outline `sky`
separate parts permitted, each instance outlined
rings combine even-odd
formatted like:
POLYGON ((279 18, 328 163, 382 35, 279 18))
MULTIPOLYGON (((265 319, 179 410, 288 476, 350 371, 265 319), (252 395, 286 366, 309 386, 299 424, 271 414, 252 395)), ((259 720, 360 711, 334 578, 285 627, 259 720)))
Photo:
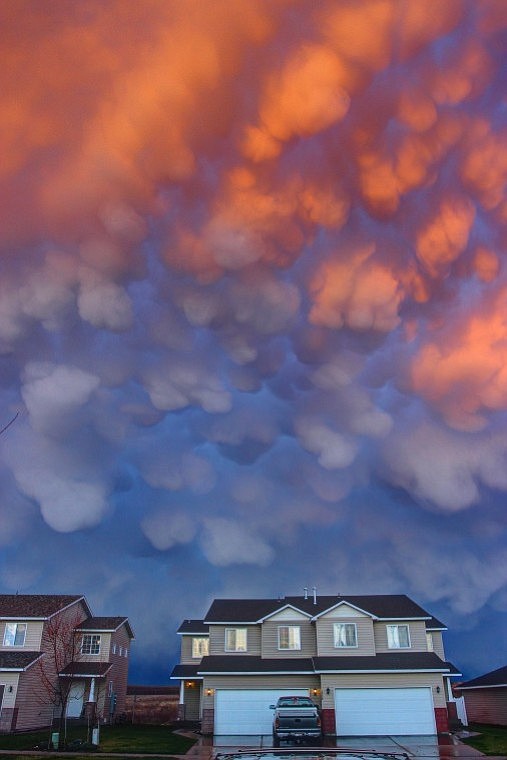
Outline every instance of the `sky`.
POLYGON ((0 10, 0 428, 19 415, 0 437, 0 593, 84 593, 95 615, 128 615, 136 635, 130 666, 131 683, 167 683, 178 654, 177 628, 184 618, 202 618, 213 598, 293 596, 315 585, 321 594, 406 594, 447 624, 446 655, 469 678, 504 665, 507 648, 507 3, 500 0, 88 0, 4 0, 0 10))

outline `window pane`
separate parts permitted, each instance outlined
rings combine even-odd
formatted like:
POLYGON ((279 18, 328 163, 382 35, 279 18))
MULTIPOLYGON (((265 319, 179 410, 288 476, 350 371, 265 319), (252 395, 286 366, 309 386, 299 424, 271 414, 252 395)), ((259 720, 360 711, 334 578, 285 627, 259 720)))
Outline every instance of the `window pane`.
POLYGON ((408 625, 393 625, 391 626, 387 626, 387 630, 388 648, 409 648, 410 646, 408 625))
POLYGON ((226 648, 227 651, 246 651, 247 647, 246 648, 247 633, 246 629, 242 628, 240 629, 226 629, 226 634, 225 638, 226 648))
POLYGON ((25 642, 26 632, 26 624, 22 623, 6 623, 3 646, 23 646, 25 642))
POLYGON ((208 639, 206 638, 197 637, 192 639, 192 657, 197 658, 205 656, 208 654, 208 639))
POLYGON ((297 650, 301 649, 300 626, 279 626, 278 631, 279 649, 297 650))
POLYGON ((356 625, 351 623, 339 623, 334 626, 335 641, 333 646, 338 647, 357 647, 357 638, 356 625))
POLYGON ((246 629, 236 629, 236 651, 246 651, 246 629))

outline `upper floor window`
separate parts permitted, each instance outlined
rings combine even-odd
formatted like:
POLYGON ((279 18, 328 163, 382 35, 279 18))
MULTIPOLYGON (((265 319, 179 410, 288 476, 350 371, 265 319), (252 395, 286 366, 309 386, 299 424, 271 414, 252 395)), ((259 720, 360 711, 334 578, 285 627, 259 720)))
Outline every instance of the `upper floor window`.
POLYGON ((112 654, 116 654, 117 649, 117 645, 118 644, 114 643, 112 645, 112 654))
POLYGON ((81 654, 88 655, 98 655, 100 652, 100 640, 101 638, 99 634, 84 634, 83 636, 81 648, 81 654))
POLYGON ((20 647, 24 646, 26 635, 26 631, 27 627, 26 623, 6 623, 3 644, 5 646, 20 647))
POLYGON ((392 649, 397 648, 410 648, 409 626, 405 624, 401 624, 399 625, 387 625, 387 637, 388 647, 392 649))
POLYGON ((357 628, 355 623, 334 623, 334 648, 340 648, 357 647, 357 628))
POLYGON ((192 658, 200 658, 208 655, 209 651, 209 639, 206 637, 193 637, 192 640, 192 658))
POLYGON ((278 626, 278 648, 285 650, 301 650, 301 643, 300 626, 292 626, 278 626))
POLYGON ((243 652, 247 651, 247 628, 229 628, 225 630, 225 651, 238 652, 243 652))
POLYGON ((434 651, 434 645, 433 636, 431 632, 427 632, 426 634, 427 650, 430 651, 434 651))

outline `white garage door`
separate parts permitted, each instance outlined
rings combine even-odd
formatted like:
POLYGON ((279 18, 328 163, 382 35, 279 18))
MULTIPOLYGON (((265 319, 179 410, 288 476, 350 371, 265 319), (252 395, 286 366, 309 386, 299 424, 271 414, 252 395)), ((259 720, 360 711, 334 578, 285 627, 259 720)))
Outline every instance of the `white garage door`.
POLYGON ((393 688, 335 689, 336 732, 338 736, 356 735, 430 735, 436 732, 431 688, 393 688))
POLYGON ((295 689, 291 688, 283 690, 236 690, 220 689, 215 692, 215 726, 214 731, 215 735, 254 735, 271 734, 272 730, 273 712, 269 705, 276 703, 278 697, 286 694, 308 696, 308 689, 295 689))

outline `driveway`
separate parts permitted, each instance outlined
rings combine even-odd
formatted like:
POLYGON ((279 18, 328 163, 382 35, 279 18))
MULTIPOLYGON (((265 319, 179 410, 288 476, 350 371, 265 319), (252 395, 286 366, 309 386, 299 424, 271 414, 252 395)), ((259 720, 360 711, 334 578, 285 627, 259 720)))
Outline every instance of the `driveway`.
MULTIPOLYGON (((327 748, 337 747, 345 749, 349 748, 352 752, 360 750, 373 750, 377 752, 394 753, 405 753, 411 758, 441 759, 456 758, 475 760, 484 756, 479 751, 467 746, 454 736, 403 736, 335 738, 324 737, 323 746, 327 748)), ((218 753, 229 753, 240 749, 244 751, 250 748, 267 749, 272 748, 272 738, 269 734, 264 736, 217 736, 209 740, 212 745, 211 757, 215 757, 218 753)), ((313 760, 315 756, 311 745, 308 749, 313 760)), ((345 760, 349 756, 338 755, 337 760, 341 757, 345 760)), ((272 756, 268 754, 266 760, 272 760, 272 756)), ((281 747, 291 747, 285 744, 281 747)), ((498 760, 506 760, 504 757, 498 760)))

